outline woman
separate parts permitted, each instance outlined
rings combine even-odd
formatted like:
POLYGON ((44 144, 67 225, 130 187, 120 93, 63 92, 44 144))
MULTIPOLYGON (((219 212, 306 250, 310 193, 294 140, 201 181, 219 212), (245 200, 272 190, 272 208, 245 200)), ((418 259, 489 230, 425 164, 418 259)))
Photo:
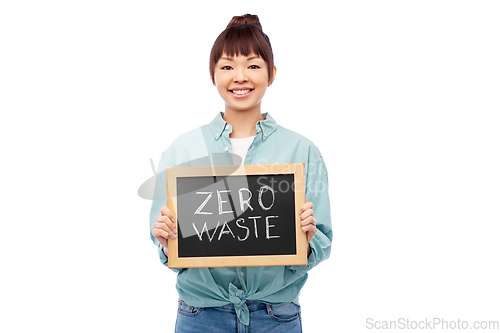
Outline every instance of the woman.
MULTIPOLYGON (((332 238, 326 166, 320 153, 314 144, 303 136, 279 126, 269 113, 261 114, 261 103, 267 88, 273 83, 276 73, 270 40, 263 32, 257 15, 235 16, 214 43, 210 57, 210 70, 212 81, 225 103, 225 111, 219 113, 211 123, 186 133, 177 138, 162 155, 157 170, 163 170, 167 167, 183 165, 207 165, 305 163, 306 202, 299 211, 302 227, 308 242, 308 263, 304 266, 231 267, 172 269, 178 273, 176 286, 179 296, 179 308, 176 325, 176 332, 282 332, 293 333, 302 331, 298 295, 307 278, 307 272, 329 256, 332 238)), ((153 200, 150 218, 151 238, 158 247, 160 259, 164 265, 168 265, 168 238, 175 239, 177 232, 174 226, 174 217, 165 204, 165 200, 153 200)), ((163 190, 166 181, 164 174, 157 176, 156 192, 163 190)))

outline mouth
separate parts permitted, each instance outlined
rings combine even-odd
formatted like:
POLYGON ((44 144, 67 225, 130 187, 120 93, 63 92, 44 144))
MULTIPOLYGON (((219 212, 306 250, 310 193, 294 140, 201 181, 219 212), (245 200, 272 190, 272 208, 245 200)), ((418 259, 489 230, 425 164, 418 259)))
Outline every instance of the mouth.
POLYGON ((246 88, 248 89, 237 89, 229 90, 234 97, 239 98, 243 98, 249 96, 254 89, 250 88, 246 88))

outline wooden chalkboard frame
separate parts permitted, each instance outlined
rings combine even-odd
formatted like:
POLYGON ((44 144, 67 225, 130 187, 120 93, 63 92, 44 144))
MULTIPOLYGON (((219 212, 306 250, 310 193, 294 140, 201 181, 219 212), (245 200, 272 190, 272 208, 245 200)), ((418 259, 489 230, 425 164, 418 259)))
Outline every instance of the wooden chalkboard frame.
POLYGON ((307 243, 306 236, 301 227, 301 220, 298 211, 306 202, 305 191, 304 163, 287 163, 285 164, 264 164, 233 166, 205 166, 171 167, 166 168, 167 182, 167 206, 175 218, 175 225, 177 229, 177 177, 217 176, 268 175, 294 174, 294 190, 296 225, 295 230, 296 254, 290 255, 264 255, 209 257, 205 256, 201 257, 191 257, 187 258, 178 256, 178 239, 169 239, 168 244, 168 263, 170 268, 214 267, 259 266, 307 265, 307 243))

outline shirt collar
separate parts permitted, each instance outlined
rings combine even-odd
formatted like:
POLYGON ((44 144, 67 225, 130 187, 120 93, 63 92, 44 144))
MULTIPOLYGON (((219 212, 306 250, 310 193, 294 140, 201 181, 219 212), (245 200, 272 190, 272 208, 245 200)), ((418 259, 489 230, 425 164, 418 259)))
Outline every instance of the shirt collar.
MULTIPOLYGON (((256 123, 256 128, 258 135, 260 132, 264 141, 277 130, 277 122, 272 118, 270 114, 266 112, 262 114, 264 120, 261 120, 256 123)), ((232 130, 232 126, 223 119, 224 112, 219 112, 209 125, 209 126, 214 136, 214 139, 217 140, 221 137, 225 130, 230 134, 232 130)))

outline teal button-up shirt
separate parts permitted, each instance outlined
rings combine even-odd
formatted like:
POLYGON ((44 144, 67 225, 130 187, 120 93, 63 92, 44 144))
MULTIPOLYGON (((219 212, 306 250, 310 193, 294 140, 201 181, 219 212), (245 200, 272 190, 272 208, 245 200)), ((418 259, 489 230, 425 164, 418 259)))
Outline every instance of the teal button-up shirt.
MULTIPOLYGON (((245 158, 244 164, 305 163, 305 189, 307 201, 312 202, 317 231, 310 243, 311 252, 306 266, 270 266, 172 269, 177 273, 177 289, 180 299, 194 307, 213 307, 233 303, 240 321, 248 326, 249 314, 245 301, 259 301, 273 305, 288 302, 298 303, 298 295, 307 278, 307 272, 330 256, 332 235, 327 170, 321 154, 315 145, 302 135, 279 126, 269 113, 263 113, 263 120, 257 122, 256 127, 257 132, 245 158)), ((231 142, 229 136, 233 127, 223 119, 224 113, 220 112, 210 124, 197 128, 178 137, 162 154, 158 165, 154 198, 150 215, 150 232, 162 206, 166 206, 166 182, 165 171, 166 167, 178 166, 233 165, 231 142)), ((164 265, 168 265, 168 259, 164 254, 162 245, 150 234, 152 240, 157 245, 160 259, 164 265)))

